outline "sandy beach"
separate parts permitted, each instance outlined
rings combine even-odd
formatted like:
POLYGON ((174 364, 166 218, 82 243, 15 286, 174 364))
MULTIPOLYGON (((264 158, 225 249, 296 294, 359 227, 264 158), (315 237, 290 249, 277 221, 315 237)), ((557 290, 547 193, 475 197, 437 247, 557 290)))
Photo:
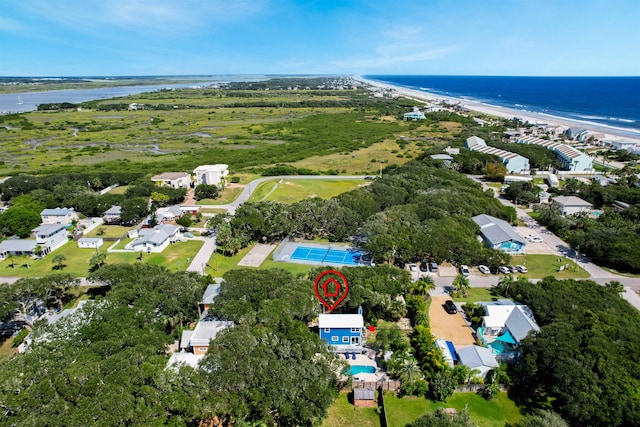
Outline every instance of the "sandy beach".
POLYGON ((352 77, 356 80, 381 89, 392 89, 402 96, 421 102, 431 102, 446 101, 452 104, 459 104, 472 111, 498 117, 510 119, 518 117, 531 123, 545 123, 552 126, 579 127, 595 132, 604 134, 606 139, 619 139, 636 140, 640 145, 640 129, 621 128, 603 125, 586 121, 575 120, 546 114, 507 108, 499 106, 491 105, 467 99, 440 95, 427 92, 389 84, 363 78, 361 75, 352 77))

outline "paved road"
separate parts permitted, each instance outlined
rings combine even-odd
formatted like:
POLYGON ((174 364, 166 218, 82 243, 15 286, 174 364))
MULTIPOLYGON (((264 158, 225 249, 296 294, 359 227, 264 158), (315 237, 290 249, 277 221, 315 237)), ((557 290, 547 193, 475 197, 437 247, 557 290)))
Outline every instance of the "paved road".
POLYGON ((214 236, 210 236, 203 239, 204 243, 200 250, 194 257, 191 263, 186 271, 190 271, 197 272, 202 275, 204 275, 205 269, 212 255, 216 249, 216 239, 214 236))
MULTIPOLYGON (((234 214, 238 206, 247 201, 248 201, 251 195, 261 183, 273 180, 293 180, 297 179, 314 180, 348 180, 361 179, 364 181, 365 176, 361 175, 349 176, 327 175, 293 175, 291 176, 274 176, 258 178, 248 183, 238 197, 232 203, 221 205, 211 205, 206 207, 208 207, 227 210, 229 214, 234 214)), ((203 213, 204 216, 213 216, 214 214, 203 213)))

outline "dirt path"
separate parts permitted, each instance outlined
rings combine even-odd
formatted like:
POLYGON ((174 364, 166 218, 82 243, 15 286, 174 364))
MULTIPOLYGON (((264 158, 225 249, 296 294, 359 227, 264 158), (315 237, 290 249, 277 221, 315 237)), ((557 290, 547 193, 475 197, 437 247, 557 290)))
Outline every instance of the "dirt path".
POLYGON ((429 313, 431 329, 432 333, 436 339, 441 338, 452 342, 456 347, 476 344, 471 331, 460 313, 453 315, 447 313, 443 307, 444 302, 451 297, 447 295, 445 296, 432 296, 432 301, 430 307, 429 313))

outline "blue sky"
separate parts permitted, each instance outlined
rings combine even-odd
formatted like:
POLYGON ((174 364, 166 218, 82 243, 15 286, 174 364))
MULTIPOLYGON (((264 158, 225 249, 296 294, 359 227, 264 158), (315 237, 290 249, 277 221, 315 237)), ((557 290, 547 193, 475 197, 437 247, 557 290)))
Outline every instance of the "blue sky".
POLYGON ((231 74, 449 74, 476 75, 640 75, 640 0, 344 0, 340 1, 248 0, 0 0, 0 76, 231 74))

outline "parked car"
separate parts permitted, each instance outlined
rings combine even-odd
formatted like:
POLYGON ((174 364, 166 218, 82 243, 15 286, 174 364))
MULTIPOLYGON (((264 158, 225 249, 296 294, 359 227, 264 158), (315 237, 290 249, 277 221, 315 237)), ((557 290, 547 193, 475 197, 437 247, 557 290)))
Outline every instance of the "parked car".
POLYGON ((418 271, 418 268, 416 264, 410 264, 409 266, 409 270, 412 272, 414 272, 418 271))
POLYGON ((500 266, 498 269, 499 272, 504 274, 508 274, 510 273, 510 269, 506 266, 502 265, 504 266, 500 266))
POLYGON ((509 265, 507 266, 509 270, 511 273, 515 273, 519 271, 518 270, 516 266, 512 265, 509 265))
POLYGON ((429 265, 425 262, 421 262, 419 266, 419 270, 422 272, 427 272, 429 271, 428 266, 429 265))
POLYGON ((522 265, 516 265, 517 271, 521 273, 527 273, 527 271, 528 271, 526 267, 522 265))
POLYGON ((460 273, 464 276, 468 276, 470 275, 470 271, 468 266, 466 265, 461 265, 460 268, 460 273))
POLYGON ((493 266, 489 268, 489 269, 491 273, 492 274, 496 275, 500 272, 499 271, 498 267, 493 266))
POLYGON ((437 272, 438 270, 438 264, 435 262, 431 262, 429 265, 429 270, 432 272, 437 272))
POLYGON ((452 300, 447 300, 444 305, 446 311, 450 314, 456 314, 457 312, 457 308, 453 302, 452 300))
POLYGON ((543 239, 542 238, 538 236, 535 236, 529 239, 531 243, 542 243, 543 241, 543 239))
POLYGON ((478 268, 479 271, 483 274, 489 274, 490 272, 489 268, 487 266, 483 265, 479 265, 478 268))

